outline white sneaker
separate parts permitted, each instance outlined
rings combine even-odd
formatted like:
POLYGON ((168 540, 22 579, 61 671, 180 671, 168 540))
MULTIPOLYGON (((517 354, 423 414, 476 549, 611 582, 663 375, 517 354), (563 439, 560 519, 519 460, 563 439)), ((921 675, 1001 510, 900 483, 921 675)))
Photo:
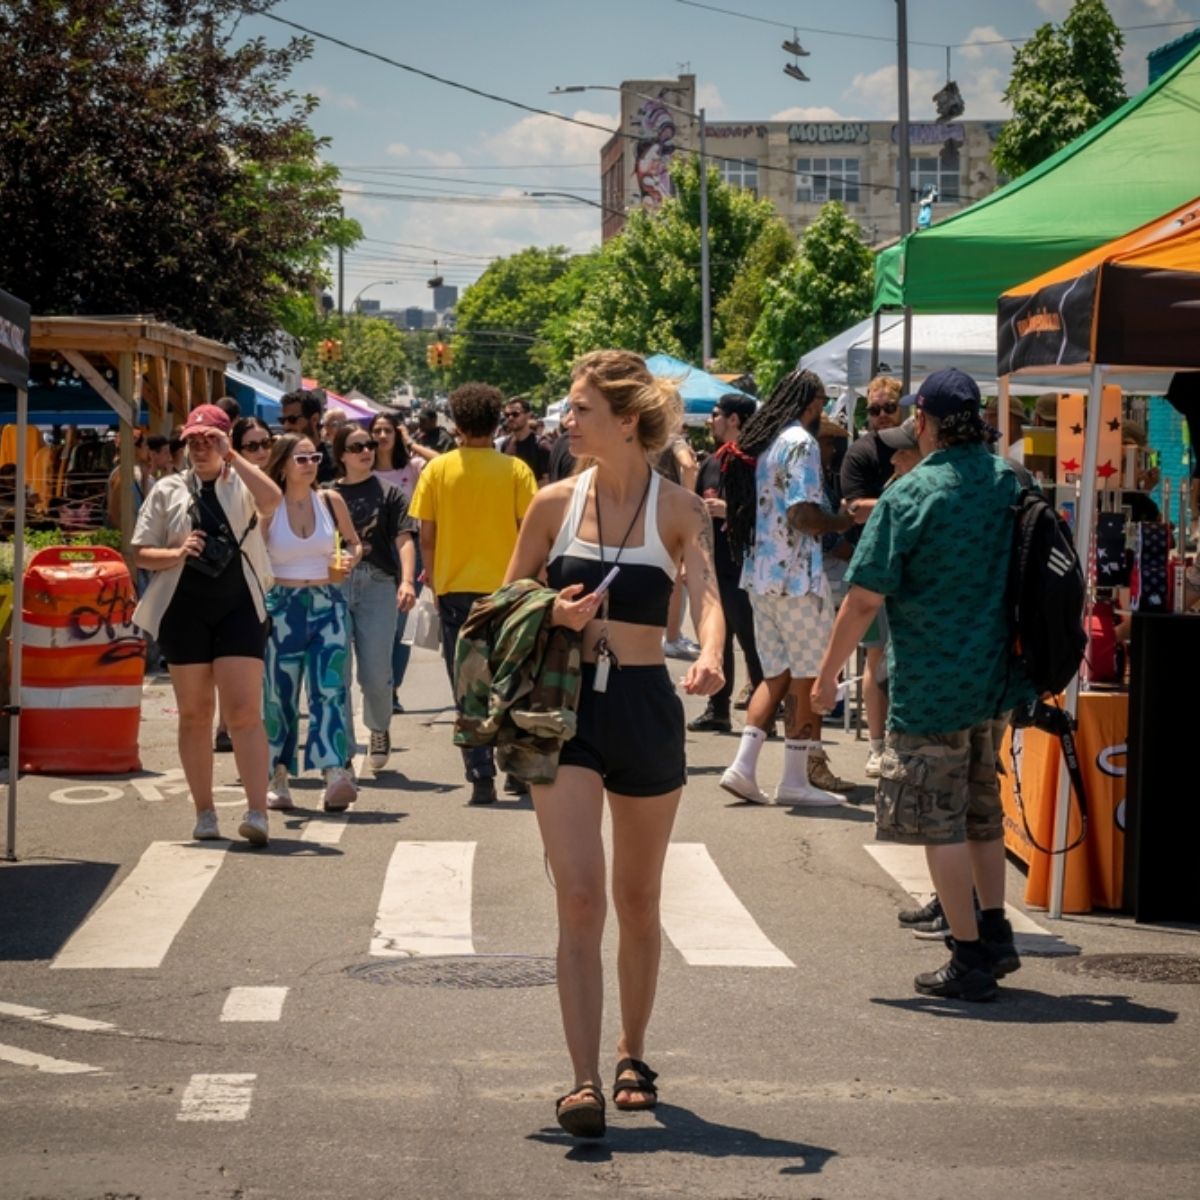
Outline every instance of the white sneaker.
POLYGON ((798 787, 780 785, 776 789, 774 803, 779 804, 818 806, 832 806, 845 803, 845 796, 835 792, 825 790, 810 784, 798 787))
POLYGON ((867 757, 865 767, 865 775, 869 778, 878 778, 880 774, 881 757, 881 753, 870 749, 867 757))
POLYGON ((664 638, 663 647, 665 656, 679 659, 694 660, 699 656, 700 646, 685 636, 681 636, 673 641, 668 641, 664 638))
POLYGON ((218 818, 214 808, 198 812, 193 834, 193 840, 220 840, 222 836, 219 829, 218 818))
POLYGON ((356 786, 349 770, 343 767, 335 767, 324 770, 324 777, 326 784, 323 801, 324 810, 328 812, 343 812, 355 801, 357 794, 356 786))
POLYGON ((244 816, 238 831, 240 836, 253 845, 264 846, 268 843, 268 818, 266 812, 248 810, 244 816))
POLYGON ((732 766, 725 770, 720 781, 721 788, 741 799, 755 804, 771 806, 774 802, 758 786, 754 779, 744 774, 739 770, 732 766))
POLYGON ((274 810, 291 811, 294 807, 290 792, 288 771, 285 764, 279 763, 275 766, 270 787, 267 793, 267 807, 274 810))

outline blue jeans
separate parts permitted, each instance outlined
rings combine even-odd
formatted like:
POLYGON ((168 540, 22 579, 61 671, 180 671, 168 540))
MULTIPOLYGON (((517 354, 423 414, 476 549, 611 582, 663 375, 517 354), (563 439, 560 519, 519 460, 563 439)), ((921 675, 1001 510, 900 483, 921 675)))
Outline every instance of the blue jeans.
MULTIPOLYGON (((391 696, 392 686, 391 655, 397 620, 397 581, 393 576, 368 563, 359 563, 343 585, 348 601, 353 655, 346 655, 346 684, 349 692, 351 656, 355 661, 355 670, 362 695, 362 718, 369 732, 380 732, 389 730, 392 714, 391 696)), ((352 715, 347 703, 347 727, 352 748, 357 744, 352 715)))
MULTIPOLYGON (((392 689, 394 695, 402 684, 411 655, 411 645, 402 641, 409 614, 405 612, 398 613, 396 631, 392 654, 392 689)), ((416 554, 416 578, 420 577, 423 567, 419 548, 416 554)), ((415 594, 419 597, 423 589, 419 582, 415 584, 415 594)))
MULTIPOLYGON (((438 596, 438 607, 441 624, 443 654, 452 688, 454 684, 454 663, 455 649, 459 631, 466 620, 471 606, 483 593, 446 593, 438 596)), ((467 780, 471 782, 481 779, 494 778, 496 773, 492 746, 460 747, 467 780)))

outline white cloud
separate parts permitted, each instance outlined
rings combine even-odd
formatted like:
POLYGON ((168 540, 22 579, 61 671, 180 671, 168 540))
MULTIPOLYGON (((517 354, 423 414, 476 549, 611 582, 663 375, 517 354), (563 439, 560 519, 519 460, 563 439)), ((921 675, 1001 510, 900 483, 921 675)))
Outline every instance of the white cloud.
POLYGON ((498 133, 484 138, 482 144, 485 150, 501 164, 571 162, 584 162, 594 158, 599 172, 599 150, 611 135, 608 131, 616 129, 619 119, 615 114, 578 110, 570 115, 575 119, 604 127, 597 129, 567 123, 549 116, 531 114, 498 133))
POLYGON ((364 190, 363 185, 341 179, 340 184, 343 195, 343 204, 346 211, 351 216, 376 221, 386 220, 390 213, 389 205, 372 201, 357 194, 364 190))
POLYGON ((1012 44, 1003 40, 1004 36, 993 25, 973 27, 962 41, 966 44, 955 48, 954 53, 962 58, 975 63, 983 58, 999 54, 1007 59, 1011 54, 1012 44))
POLYGON ((826 105, 816 106, 794 106, 778 111, 769 117, 769 121, 823 121, 844 119, 844 115, 836 109, 826 105))
POLYGON ((696 89, 695 104, 697 108, 705 107, 707 119, 718 119, 725 115, 727 111, 726 105, 716 84, 708 83, 701 83, 696 89))
MULTIPOLYGON (((896 119, 898 111, 898 73, 896 65, 888 65, 870 73, 858 73, 842 96, 858 119, 896 119)), ((940 71, 926 69, 909 69, 909 103, 910 115, 913 120, 927 120, 932 116, 932 105, 929 99, 945 82, 940 71)))
POLYGON ((339 92, 324 84, 320 84, 313 87, 312 91, 322 102, 336 108, 351 111, 356 111, 362 108, 361 102, 352 94, 339 92))
POLYGON ((410 147, 403 143, 399 142, 395 142, 388 145, 385 152, 390 156, 401 158, 408 158, 412 153, 410 147))

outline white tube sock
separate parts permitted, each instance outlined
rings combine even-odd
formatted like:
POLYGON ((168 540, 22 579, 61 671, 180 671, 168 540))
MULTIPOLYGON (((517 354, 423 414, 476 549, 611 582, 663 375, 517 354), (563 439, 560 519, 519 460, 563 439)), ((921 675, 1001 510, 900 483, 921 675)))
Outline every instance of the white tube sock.
POLYGON ((767 736, 763 730, 748 725, 743 729, 738 750, 732 768, 752 780, 756 778, 757 761, 767 736))
POLYGON ((786 789, 806 788, 808 784, 807 765, 810 750, 815 747, 819 748, 820 743, 806 740, 786 739, 784 749, 784 769, 780 787, 786 789))

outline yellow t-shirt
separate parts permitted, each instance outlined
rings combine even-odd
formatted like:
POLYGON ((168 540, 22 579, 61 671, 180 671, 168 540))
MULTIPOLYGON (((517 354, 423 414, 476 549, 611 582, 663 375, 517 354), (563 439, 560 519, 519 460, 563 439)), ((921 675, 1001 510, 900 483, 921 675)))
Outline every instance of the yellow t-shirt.
POLYGON ((489 593, 501 586, 517 537, 518 526, 537 490, 536 479, 523 461, 490 448, 465 447, 451 451, 428 462, 421 473, 408 509, 411 517, 436 523, 436 560, 433 566, 433 585, 436 593, 489 593))

